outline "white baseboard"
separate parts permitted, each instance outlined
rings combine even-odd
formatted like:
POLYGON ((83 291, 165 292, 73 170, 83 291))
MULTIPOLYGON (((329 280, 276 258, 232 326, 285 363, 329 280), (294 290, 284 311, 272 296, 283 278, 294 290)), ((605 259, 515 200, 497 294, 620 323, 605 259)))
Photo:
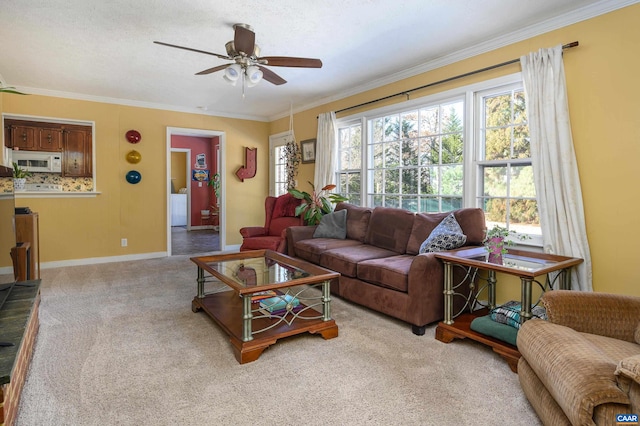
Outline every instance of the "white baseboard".
POLYGON ((57 261, 45 262, 41 263, 41 269, 45 269, 58 267, 73 266, 107 263, 138 260, 167 257, 169 253, 165 252, 157 252, 136 254, 116 256, 87 258, 57 261))
MULTIPOLYGON (((162 252, 155 252, 116 256, 87 258, 66 260, 46 262, 40 264, 41 269, 46 269, 59 267, 74 266, 119 262, 150 259, 168 257, 168 253, 166 251, 162 252)), ((241 245, 227 245, 224 249, 216 253, 227 253, 239 251, 241 245)), ((9 274, 13 274, 13 269, 12 265, 7 267, 0 267, 0 275, 9 274)))

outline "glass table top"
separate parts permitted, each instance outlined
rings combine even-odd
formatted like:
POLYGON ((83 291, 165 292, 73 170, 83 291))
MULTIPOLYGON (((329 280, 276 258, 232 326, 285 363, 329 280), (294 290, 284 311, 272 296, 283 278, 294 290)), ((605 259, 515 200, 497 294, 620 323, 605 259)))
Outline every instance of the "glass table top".
POLYGON ((312 274, 294 266, 283 264, 265 257, 250 258, 207 262, 206 263, 208 267, 231 280, 237 285, 241 287, 252 287, 289 282, 298 279, 312 276, 312 274))
POLYGON ((448 252, 439 252, 434 254, 440 259, 453 262, 486 269, 490 269, 517 274, 524 274, 530 276, 535 276, 576 265, 582 262, 582 259, 521 250, 509 249, 507 253, 502 255, 502 262, 489 262, 488 253, 484 247, 474 247, 455 250, 448 252))

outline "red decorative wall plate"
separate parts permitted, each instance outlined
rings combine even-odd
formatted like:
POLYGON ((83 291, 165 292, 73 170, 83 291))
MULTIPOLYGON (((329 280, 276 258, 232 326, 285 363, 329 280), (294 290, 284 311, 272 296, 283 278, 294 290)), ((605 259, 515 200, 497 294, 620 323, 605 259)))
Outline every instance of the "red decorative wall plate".
POLYGON ((138 143, 141 139, 141 135, 138 131, 134 130, 128 130, 126 134, 126 139, 131 143, 138 143))

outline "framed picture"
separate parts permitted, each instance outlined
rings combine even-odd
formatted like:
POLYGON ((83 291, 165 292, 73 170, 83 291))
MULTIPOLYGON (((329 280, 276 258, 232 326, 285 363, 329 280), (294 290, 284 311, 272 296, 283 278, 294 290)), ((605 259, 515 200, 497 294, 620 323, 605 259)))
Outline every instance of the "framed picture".
POLYGON ((199 169, 205 169, 207 168, 206 159, 206 153, 196 154, 196 160, 194 166, 194 168, 199 169))
POLYGON ((195 181, 208 181, 209 179, 209 170, 196 169, 192 169, 192 180, 195 181))
POLYGON ((302 163, 314 163, 316 156, 316 139, 310 139, 308 140, 301 141, 301 150, 302 154, 301 157, 302 163))

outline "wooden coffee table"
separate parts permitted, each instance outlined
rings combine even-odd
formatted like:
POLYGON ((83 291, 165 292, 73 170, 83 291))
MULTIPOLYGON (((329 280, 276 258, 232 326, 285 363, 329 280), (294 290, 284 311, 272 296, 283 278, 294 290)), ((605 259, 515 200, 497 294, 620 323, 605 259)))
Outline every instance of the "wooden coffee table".
POLYGON ((338 336, 338 327, 331 317, 330 302, 330 281, 339 277, 338 273, 320 267, 270 250, 256 250, 229 254, 195 257, 190 259, 198 266, 197 293, 191 304, 193 312, 204 311, 229 335, 236 359, 242 364, 256 360, 264 350, 281 338, 307 332, 320 335, 325 339, 330 339, 338 336), (300 306, 294 307, 290 304, 281 312, 271 313, 261 308, 259 303, 251 300, 259 293, 271 290, 281 296, 290 295, 300 300, 300 306), (205 285, 209 282, 222 282, 229 288, 205 294, 205 285), (321 288, 320 294, 314 286, 321 288))

